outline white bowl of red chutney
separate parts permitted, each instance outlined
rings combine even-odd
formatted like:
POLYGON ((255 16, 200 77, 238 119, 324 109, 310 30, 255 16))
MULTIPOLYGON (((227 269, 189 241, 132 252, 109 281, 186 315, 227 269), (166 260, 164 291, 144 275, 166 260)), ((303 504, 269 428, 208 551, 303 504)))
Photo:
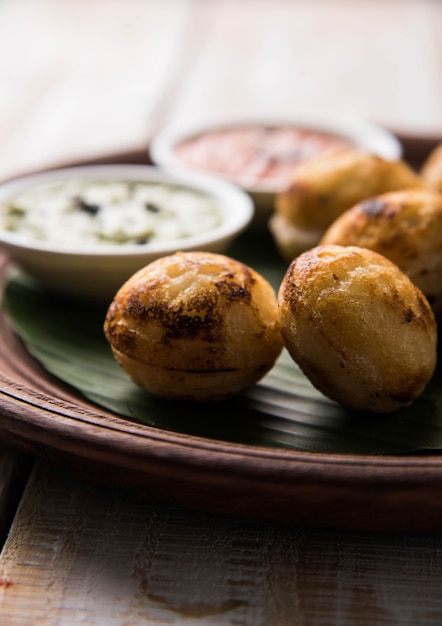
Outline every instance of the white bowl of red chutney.
POLYGON ((328 151, 345 147, 356 147, 390 160, 400 159, 402 155, 402 146, 398 138, 387 129, 364 120, 350 118, 346 119, 325 120, 317 119, 273 122, 260 120, 215 122, 184 129, 175 127, 166 128, 153 137, 149 149, 150 157, 155 164, 163 168, 184 168, 209 173, 227 180, 249 193, 255 203, 257 220, 266 219, 272 210, 275 195, 286 187, 295 168, 304 162, 328 151))

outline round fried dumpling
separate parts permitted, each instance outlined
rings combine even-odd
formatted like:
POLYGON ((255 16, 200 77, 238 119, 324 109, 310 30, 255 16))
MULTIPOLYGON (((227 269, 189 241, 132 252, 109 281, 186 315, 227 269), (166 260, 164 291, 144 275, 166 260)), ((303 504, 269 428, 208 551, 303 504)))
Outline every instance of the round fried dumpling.
POLYGON ((206 252, 179 252, 153 262, 134 274, 118 291, 108 310, 104 325, 105 335, 118 362, 135 383, 157 396, 200 401, 219 400, 235 395, 255 384, 269 371, 282 350, 283 342, 279 327, 277 297, 271 285, 257 272, 240 262, 223 255, 206 252))
POLYGON ((305 162, 295 170, 288 188, 276 195, 274 212, 269 221, 269 228, 282 257, 289 261, 302 252, 318 244, 325 231, 339 215, 357 203, 372 196, 405 188, 423 186, 421 178, 402 160, 391 161, 357 149, 343 149, 325 154, 305 162))
POLYGON ((437 327, 431 307, 422 293, 396 265, 374 251, 353 246, 345 247, 331 245, 316 247, 302 254, 291 263, 282 281, 279 292, 279 305, 281 329, 288 352, 317 389, 330 398, 349 408, 377 412, 388 412, 410 405, 422 392, 434 373, 436 361, 437 327))
POLYGON ((420 173, 423 180, 428 186, 428 187, 437 191, 442 192, 442 144, 438 144, 431 152, 422 165, 420 173))
POLYGON ((385 256, 398 265, 423 292, 433 309, 437 320, 442 318, 442 193, 424 189, 410 189, 386 194, 366 200, 347 211, 334 222, 322 238, 321 245, 353 245, 369 248, 385 256))

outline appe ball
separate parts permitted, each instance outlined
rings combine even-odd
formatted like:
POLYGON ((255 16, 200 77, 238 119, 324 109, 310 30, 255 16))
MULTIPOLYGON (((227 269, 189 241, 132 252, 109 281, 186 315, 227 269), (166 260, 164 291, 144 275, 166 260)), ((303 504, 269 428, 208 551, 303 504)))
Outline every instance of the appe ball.
POLYGON ((282 257, 289 262, 297 255, 319 244, 321 238, 328 227, 346 210, 365 199, 379 194, 401 189, 424 186, 423 180, 402 160, 392 161, 358 149, 342 149, 324 154, 307 161, 295 170, 288 187, 276 195, 274 212, 269 221, 269 228, 282 257))
POLYGON ((429 154, 423 164, 420 172, 423 179, 427 186, 431 189, 442 192, 442 144, 438 144, 429 154))
POLYGON ((288 352, 316 388, 326 396, 349 408, 380 413, 393 411, 411 404, 422 392, 434 373, 436 362, 437 328, 433 312, 425 296, 395 264, 374 251, 354 246, 325 245, 316 247, 302 254, 291 263, 282 281, 278 295, 281 330, 288 352))
POLYGON ((172 255, 156 260, 134 274, 117 292, 108 310, 104 324, 104 333, 119 364, 135 383, 154 395, 167 398, 200 401, 220 400, 237 394, 254 385, 271 369, 283 348, 283 342, 279 326, 277 296, 270 283, 250 267, 227 256, 208 252, 179 252, 172 255))
POLYGON ((345 212, 328 229, 321 240, 319 245, 351 245, 372 249, 394 262, 424 294, 431 305, 437 321, 442 322, 442 193, 426 189, 413 188, 384 194, 365 200, 345 212))

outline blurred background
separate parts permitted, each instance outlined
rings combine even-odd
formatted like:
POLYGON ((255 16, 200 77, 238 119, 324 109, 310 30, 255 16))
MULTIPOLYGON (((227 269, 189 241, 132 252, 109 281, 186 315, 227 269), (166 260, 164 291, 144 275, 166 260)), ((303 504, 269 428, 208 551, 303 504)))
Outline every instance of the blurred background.
POLYGON ((406 135, 442 136, 442 2, 427 0, 0 0, 0 179, 41 167, 137 149, 144 150, 154 132, 167 125, 189 125, 212 117, 286 119, 317 115, 359 116, 406 135))

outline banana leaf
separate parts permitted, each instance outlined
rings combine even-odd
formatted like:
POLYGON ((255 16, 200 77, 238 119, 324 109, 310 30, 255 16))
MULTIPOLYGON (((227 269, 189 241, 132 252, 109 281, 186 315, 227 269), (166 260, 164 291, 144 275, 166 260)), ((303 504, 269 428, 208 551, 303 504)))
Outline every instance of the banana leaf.
MULTIPOLYGON (((263 447, 305 450, 323 453, 387 454, 436 453, 442 449, 442 368, 438 368, 423 395, 408 408, 384 415, 350 411, 326 398, 314 388, 285 351, 267 376, 252 389, 232 399, 216 403, 205 404, 172 401, 156 398, 134 385, 117 364, 103 335, 103 324, 107 307, 93 306, 48 293, 22 273, 14 272, 5 285, 3 304, 6 315, 15 332, 22 338, 28 350, 46 370, 74 388, 95 404, 112 411, 125 419, 138 421, 154 427, 202 437, 263 447)), ((249 264, 264 275, 277 290, 286 268, 266 233, 245 233, 226 253, 249 264)))

